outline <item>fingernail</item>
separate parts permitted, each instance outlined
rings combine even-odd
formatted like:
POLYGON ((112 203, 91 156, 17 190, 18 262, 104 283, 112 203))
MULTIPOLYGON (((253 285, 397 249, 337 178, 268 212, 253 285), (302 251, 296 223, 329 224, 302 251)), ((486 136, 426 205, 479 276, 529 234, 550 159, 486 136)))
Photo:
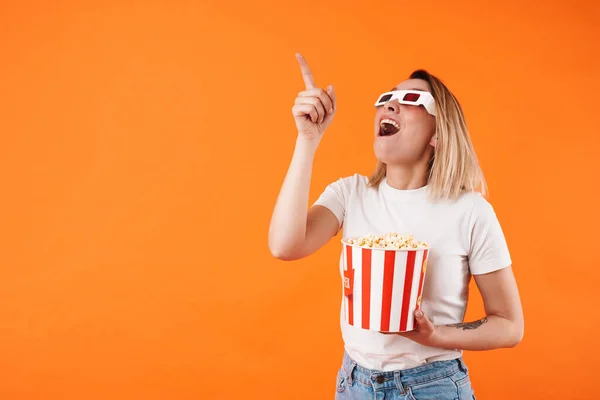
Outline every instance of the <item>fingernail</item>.
POLYGON ((415 313, 415 316, 420 318, 421 317, 423 316, 423 312, 421 310, 417 310, 415 313))
POLYGON ((333 109, 331 107, 328 111, 329 113, 333 113, 333 109))

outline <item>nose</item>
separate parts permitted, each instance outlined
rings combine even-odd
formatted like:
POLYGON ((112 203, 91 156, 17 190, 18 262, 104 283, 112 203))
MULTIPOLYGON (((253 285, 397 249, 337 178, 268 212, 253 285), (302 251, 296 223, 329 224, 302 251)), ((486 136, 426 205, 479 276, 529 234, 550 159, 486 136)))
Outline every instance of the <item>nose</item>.
POLYGON ((400 105, 396 99, 389 101, 384 105, 385 110, 386 110, 392 113, 398 113, 400 108, 399 105, 400 105))

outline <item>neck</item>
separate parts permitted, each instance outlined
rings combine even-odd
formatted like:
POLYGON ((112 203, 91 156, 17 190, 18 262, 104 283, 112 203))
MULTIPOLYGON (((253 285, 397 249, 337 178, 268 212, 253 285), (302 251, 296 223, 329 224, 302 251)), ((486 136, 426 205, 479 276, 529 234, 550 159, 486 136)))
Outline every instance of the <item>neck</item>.
POLYGON ((386 165, 386 176, 387 184, 391 187, 400 190, 409 190, 421 188, 427 184, 428 179, 427 166, 418 165, 414 166, 398 165, 386 165))

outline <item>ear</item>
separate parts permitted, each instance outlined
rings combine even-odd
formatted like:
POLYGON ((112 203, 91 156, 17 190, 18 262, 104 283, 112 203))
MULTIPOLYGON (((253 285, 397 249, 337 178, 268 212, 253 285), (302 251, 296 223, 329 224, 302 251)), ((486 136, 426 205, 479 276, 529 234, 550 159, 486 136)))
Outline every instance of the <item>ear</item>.
POLYGON ((437 144, 437 138, 438 136, 436 132, 432 137, 429 143, 431 146, 435 148, 437 144))

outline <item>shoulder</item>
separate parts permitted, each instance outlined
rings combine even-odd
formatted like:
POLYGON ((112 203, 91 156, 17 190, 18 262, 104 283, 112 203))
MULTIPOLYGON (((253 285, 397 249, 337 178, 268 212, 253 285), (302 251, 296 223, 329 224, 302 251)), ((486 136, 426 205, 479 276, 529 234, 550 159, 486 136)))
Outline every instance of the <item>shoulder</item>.
POLYGON ((368 188, 369 177, 356 173, 355 174, 342 177, 335 181, 330 184, 333 186, 335 186, 347 193, 358 193, 366 191, 368 188))
POLYGON ((464 212, 468 214, 470 225, 496 220, 497 218, 495 210, 491 203, 479 192, 469 192, 463 194, 457 201, 462 207, 464 212))
POLYGON ((487 220, 491 218, 495 218, 495 212, 490 202, 479 192, 472 191, 463 193, 457 198, 453 200, 441 200, 436 203, 444 208, 448 212, 458 217, 462 220, 469 223, 471 226, 481 220, 487 220))
POLYGON ((485 212, 493 208, 490 202, 479 192, 465 192, 456 199, 455 203, 459 206, 474 213, 485 212))

